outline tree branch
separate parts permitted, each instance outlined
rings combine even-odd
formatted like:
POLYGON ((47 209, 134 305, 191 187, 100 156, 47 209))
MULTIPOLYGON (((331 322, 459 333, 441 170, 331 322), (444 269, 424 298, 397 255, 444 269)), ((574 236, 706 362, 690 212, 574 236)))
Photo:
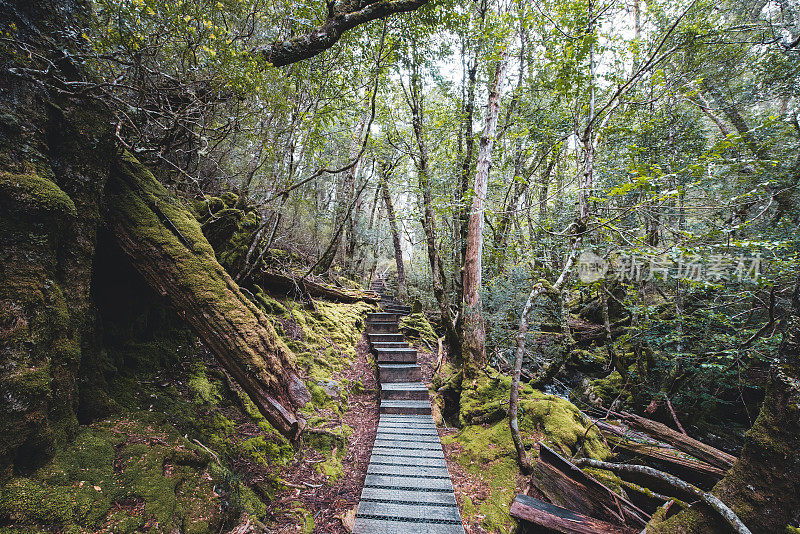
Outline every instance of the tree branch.
POLYGON ((375 20, 382 19, 393 14, 413 11, 426 4, 429 0, 383 0, 365 6, 355 11, 337 12, 335 8, 329 5, 328 19, 320 26, 309 33, 286 40, 274 42, 254 49, 254 53, 260 54, 264 59, 272 65, 278 67, 287 65, 310 58, 332 47, 342 36, 346 32, 361 24, 375 20))

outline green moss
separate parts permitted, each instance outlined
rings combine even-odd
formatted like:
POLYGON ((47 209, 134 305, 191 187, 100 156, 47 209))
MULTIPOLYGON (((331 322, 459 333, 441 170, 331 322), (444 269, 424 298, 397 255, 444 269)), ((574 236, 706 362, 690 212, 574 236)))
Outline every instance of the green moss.
POLYGON ((399 325, 400 329, 412 332, 415 336, 428 341, 433 344, 437 342, 437 337, 435 331, 424 313, 420 312, 410 314, 401 318, 399 325))
POLYGON ((462 516, 467 517, 473 517, 478 511, 469 495, 463 494, 461 501, 461 512, 462 516))
POLYGON ((310 383, 306 385, 311 393, 312 398, 311 402, 318 407, 324 407, 327 402, 329 398, 323 387, 314 383, 310 383))
POLYGON ((138 413, 135 418, 116 419, 93 424, 81 431, 73 443, 57 452, 51 461, 29 477, 13 479, 0 489, 0 516, 7 517, 15 525, 47 528, 56 527, 65 531, 104 528, 118 532, 130 532, 148 520, 164 531, 182 527, 184 531, 202 532, 219 527, 222 519, 219 502, 213 491, 214 482, 208 474, 209 455, 175 432, 171 427, 160 425, 151 414, 138 413), (143 502, 144 508, 141 514, 122 513, 115 503, 143 502))
POLYGON ((254 294, 256 295, 258 305, 262 308, 265 313, 272 315, 283 315, 288 313, 287 308, 278 301, 267 294, 257 285, 253 288, 256 290, 254 294))
POLYGON ((609 406, 618 398, 624 402, 630 402, 631 398, 631 394, 627 391, 623 391, 624 381, 622 377, 618 371, 614 371, 606 377, 592 380, 591 385, 594 393, 602 400, 604 405, 609 406))
POLYGON ((333 455, 324 462, 316 464, 317 470, 321 473, 328 477, 330 485, 334 483, 343 475, 343 467, 341 459, 337 455, 333 455))
POLYGON ((213 405, 217 405, 222 398, 215 383, 213 383, 207 378, 203 364, 196 362, 193 367, 187 385, 194 393, 197 400, 203 403, 213 405))
POLYGON ((504 458, 493 463, 489 468, 486 478, 488 479, 491 490, 490 496, 479 505, 478 510, 484 517, 482 524, 487 530, 498 532, 512 532, 512 520, 509 513, 511 504, 516 494, 516 476, 519 471, 515 460, 508 458, 504 458))
MULTIPOLYGON (((444 443, 457 443, 459 452, 456 459, 470 474, 482 480, 491 489, 488 495, 481 503, 472 503, 482 517, 482 526, 492 532, 510 532, 513 524, 508 512, 516 490, 516 482, 519 470, 506 414, 511 384, 510 378, 491 370, 488 377, 484 374, 462 390, 460 419, 465 425, 458 433, 442 438, 444 443), (489 424, 468 424, 472 421, 488 419, 489 424)), ((526 385, 520 391, 519 416, 520 432, 524 442, 530 444, 542 438, 552 446, 569 456, 582 455, 604 460, 611 455, 600 434, 572 403, 559 397, 544 394, 526 385)))
POLYGON ((0 177, 0 197, 10 200, 18 209, 61 216, 76 217, 77 211, 74 203, 68 195, 52 181, 34 174, 12 174, 1 172, 0 177))
POLYGON ((26 478, 14 479, 0 490, 0 516, 7 517, 14 523, 23 524, 64 524, 71 521, 75 513, 75 491, 70 486, 52 486, 39 483, 26 478))

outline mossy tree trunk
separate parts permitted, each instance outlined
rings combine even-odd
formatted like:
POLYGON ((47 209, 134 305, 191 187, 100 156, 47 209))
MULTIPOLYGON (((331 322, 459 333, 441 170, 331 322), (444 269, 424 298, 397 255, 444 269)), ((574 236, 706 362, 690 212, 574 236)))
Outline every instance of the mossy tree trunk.
POLYGON ((14 36, 0 44, 0 251, 0 481, 15 473, 30 471, 50 456, 58 444, 72 438, 79 427, 76 415, 79 399, 78 378, 84 353, 91 352, 93 326, 89 289, 101 198, 109 164, 113 138, 108 117, 95 106, 88 106, 85 100, 49 90, 49 82, 81 79, 69 57, 79 52, 80 42, 66 37, 64 13, 71 13, 71 24, 85 23, 85 2, 68 0, 57 2, 6 2, 0 10, 0 30, 14 36), (33 80, 10 71, 18 68, 47 71, 41 80, 33 80), (26 53, 19 53, 24 44, 26 53))
POLYGON ((286 436, 296 438, 303 427, 295 409, 311 399, 309 393, 296 373, 292 354, 278 338, 271 324, 255 304, 248 299, 216 259, 212 248, 202 233, 199 223, 155 178, 146 168, 127 152, 115 161, 106 191, 105 219, 123 251, 130 257, 135 268, 154 289, 168 298, 172 305, 211 349, 221 364, 250 396, 261 412, 274 427, 286 436))
MULTIPOLYGON (((747 434, 744 445, 738 460, 711 492, 727 504, 753 533, 783 533, 789 522, 800 514, 800 284, 795 288, 792 313, 786 323, 784 338, 772 367, 769 387, 757 419, 747 434)), ((724 532, 726 528, 713 512, 694 506, 665 521, 661 521, 656 516, 647 529, 647 533, 691 533, 724 532)))

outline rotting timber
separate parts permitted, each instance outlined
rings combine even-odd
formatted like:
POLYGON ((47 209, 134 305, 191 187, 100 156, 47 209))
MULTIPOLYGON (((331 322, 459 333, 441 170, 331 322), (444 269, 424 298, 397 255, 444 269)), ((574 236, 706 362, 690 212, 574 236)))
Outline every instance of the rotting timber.
POLYGON ((155 178, 136 158, 126 152, 113 165, 106 191, 105 204, 105 219, 121 248, 131 259, 136 269, 153 289, 168 298, 172 305, 212 350, 221 364, 248 394, 266 419, 283 434, 293 438, 297 438, 303 427, 295 409, 309 400, 310 395, 296 372, 291 352, 279 340, 271 324, 254 303, 247 298, 217 260, 197 221, 155 178))

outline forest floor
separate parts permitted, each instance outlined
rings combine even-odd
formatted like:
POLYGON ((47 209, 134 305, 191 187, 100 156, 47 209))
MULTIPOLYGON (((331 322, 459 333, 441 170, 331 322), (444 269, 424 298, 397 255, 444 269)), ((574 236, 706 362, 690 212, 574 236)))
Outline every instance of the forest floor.
POLYGON ((362 337, 356 347, 357 357, 352 367, 332 377, 336 380, 344 377, 354 381, 360 377, 365 389, 359 393, 351 393, 348 399, 348 410, 340 417, 339 424, 351 427, 355 432, 347 438, 347 453, 342 459, 342 476, 331 484, 326 476, 318 472, 314 465, 327 459, 322 453, 305 445, 302 450, 303 455, 297 454, 294 462, 283 469, 279 475, 287 484, 287 489, 275 496, 269 507, 275 521, 272 525, 277 533, 296 533, 298 528, 296 515, 280 515, 287 501, 300 501, 302 505, 314 517, 314 532, 337 534, 345 534, 350 531, 344 527, 342 517, 349 512, 354 516, 364 482, 378 423, 378 395, 375 371, 371 362, 366 338, 362 337))

